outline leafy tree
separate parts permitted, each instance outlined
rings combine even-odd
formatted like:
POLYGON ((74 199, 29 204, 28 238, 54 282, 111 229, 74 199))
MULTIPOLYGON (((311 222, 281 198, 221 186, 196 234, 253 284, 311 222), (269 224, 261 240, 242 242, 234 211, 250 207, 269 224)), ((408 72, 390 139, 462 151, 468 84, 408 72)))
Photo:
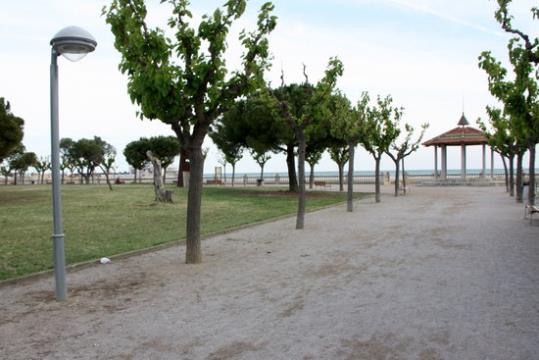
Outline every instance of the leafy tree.
POLYGON ((95 135, 93 139, 85 139, 87 138, 80 139, 74 143, 71 149, 71 155, 76 169, 81 177, 81 184, 84 180, 85 184, 90 184, 90 179, 93 177, 95 170, 103 161, 103 140, 95 135))
POLYGON ((368 114, 365 125, 363 134, 361 137, 361 142, 366 150, 372 155, 375 160, 375 201, 380 203, 380 162, 382 155, 388 151, 391 145, 400 134, 400 130, 398 125, 402 114, 402 108, 392 107, 392 98, 389 96, 382 98, 378 95, 376 105, 368 108, 367 113, 368 114))
POLYGON ((296 192, 298 188, 295 164, 295 149, 297 145, 293 134, 289 126, 279 113, 278 104, 273 100, 269 94, 272 90, 267 88, 238 101, 225 113, 219 123, 220 127, 219 132, 229 143, 241 145, 244 148, 250 149, 259 153, 265 153, 269 152, 278 153, 283 153, 286 157, 286 161, 288 170, 289 186, 289 191, 296 192))
POLYGON ((12 168, 10 167, 9 162, 7 164, 3 165, 0 166, 0 175, 4 176, 4 184, 7 185, 8 185, 8 179, 12 172, 12 168))
POLYGON ((75 162, 72 153, 72 148, 75 142, 70 138, 62 138, 59 145, 60 149, 61 162, 60 163, 60 168, 62 172, 61 177, 61 183, 64 184, 65 174, 65 170, 69 168, 71 176, 73 175, 73 170, 75 166, 75 162))
POLYGON ((344 167, 349 160, 350 151, 348 147, 345 142, 341 140, 342 141, 336 141, 328 148, 328 152, 332 160, 336 163, 338 167, 339 187, 339 191, 344 191, 344 167))
POLYGON ((261 171, 260 175, 260 179, 263 183, 264 175, 264 168, 266 163, 271 159, 271 155, 267 152, 263 152, 261 153, 255 150, 251 150, 251 155, 260 167, 261 171))
POLYGON ((0 96, 0 163, 14 151, 21 142, 23 138, 24 132, 23 133, 24 120, 12 114, 11 110, 10 103, 0 96))
POLYGON ((314 86, 310 84, 304 67, 305 82, 301 84, 284 85, 284 75, 282 75, 282 83, 281 87, 273 91, 272 95, 277 102, 282 116, 287 122, 293 131, 298 147, 298 176, 299 174, 298 212, 296 224, 296 229, 304 229, 305 203, 305 157, 307 140, 306 135, 307 128, 311 126, 316 127, 315 122, 319 119, 327 119, 329 115, 327 112, 327 104, 334 89, 338 77, 342 76, 343 70, 342 62, 336 58, 331 58, 323 78, 314 86))
POLYGON ((14 160, 18 158, 19 156, 25 152, 25 146, 21 143, 12 150, 10 155, 5 158, 0 167, 0 174, 4 176, 4 184, 8 186, 8 178, 12 173, 14 169, 15 171, 14 164, 14 160))
POLYGON ((17 183, 17 176, 18 174, 22 182, 24 185, 24 179, 25 173, 29 167, 31 167, 35 164, 37 160, 37 155, 33 152, 24 152, 15 155, 12 159, 10 163, 11 168, 16 171, 14 180, 15 186, 17 183))
POLYGON ((123 153, 125 157, 128 164, 133 167, 134 171, 134 182, 137 183, 137 171, 141 171, 146 165, 148 160, 146 154, 146 153, 150 148, 148 143, 147 145, 147 140, 140 139, 128 143, 124 149, 123 153))
MULTIPOLYGON (((392 159, 395 164, 395 183, 394 181, 395 191, 394 189, 395 196, 399 196, 400 168, 400 163, 403 163, 405 158, 410 155, 418 149, 423 138, 425 132, 428 127, 428 124, 424 124, 422 125, 420 134, 416 140, 412 142, 412 137, 414 132, 414 128, 410 124, 405 124, 405 129, 406 133, 403 142, 397 145, 397 138, 395 138, 389 149, 385 153, 392 159)), ((404 179, 404 168, 403 170, 403 181, 404 179)), ((403 185, 405 189, 405 184, 403 184, 403 185)))
POLYGON ((51 163, 49 158, 47 157, 40 157, 38 160, 36 157, 36 160, 32 165, 35 169, 38 174, 38 182, 42 184, 44 184, 44 175, 46 171, 51 169, 51 163))
MULTIPOLYGON (((225 115, 221 118, 219 122, 213 126, 210 135, 211 138, 222 154, 222 157, 220 163, 223 165, 225 173, 225 184, 226 182, 226 163, 230 163, 232 167, 232 186, 234 186, 235 176, 235 167, 237 162, 240 161, 243 156, 243 149, 244 145, 238 131, 238 127, 233 126, 235 119, 225 115)), ((227 114, 231 114, 230 110, 227 114)), ((236 109, 236 106, 232 107, 236 109)))
POLYGON ((203 162, 202 145, 212 123, 233 104, 234 100, 253 90, 262 80, 263 71, 268 67, 268 34, 276 27, 276 17, 270 14, 275 7, 270 3, 263 4, 258 17, 257 30, 250 32, 242 31, 239 39, 246 50, 242 57, 243 69, 227 76, 227 69, 224 58, 227 36, 232 23, 241 17, 246 7, 246 0, 228 0, 222 8, 216 9, 212 15, 203 16, 196 29, 189 24, 191 14, 188 0, 168 0, 173 9, 167 26, 174 32, 174 39, 168 38, 163 30, 148 28, 146 21, 147 10, 143 0, 112 0, 111 5, 102 9, 115 37, 115 46, 122 56, 120 70, 128 75, 128 91, 133 102, 139 105, 141 118, 156 119, 170 125, 187 152, 190 160, 190 178, 187 210, 186 263, 200 263, 202 259, 200 239, 200 221, 203 174, 203 162))
POLYGON ((363 133, 367 115, 368 104, 370 100, 368 93, 363 92, 357 106, 354 108, 344 94, 338 93, 333 97, 333 113, 331 130, 334 137, 338 140, 337 144, 341 144, 343 150, 333 149, 332 159, 339 165, 339 174, 340 190, 343 191, 343 185, 342 176, 344 164, 348 162, 347 206, 347 211, 353 212, 353 187, 354 167, 355 149, 359 142, 363 133), (348 153, 343 153, 346 149, 348 149, 348 153))
MULTIPOLYGON (((539 141, 539 86, 538 81, 539 75, 539 38, 532 39, 529 35, 514 27, 512 23, 513 17, 509 14, 508 7, 512 0, 498 0, 498 9, 495 14, 495 18, 500 24, 503 30, 516 36, 508 42, 508 55, 514 75, 513 79, 508 79, 508 71, 492 55, 490 51, 484 51, 479 58, 479 66, 488 74, 489 89, 492 95, 503 103, 505 112, 512 117, 512 127, 521 143, 525 144, 529 152, 529 186, 528 203, 535 204, 535 169, 536 145, 539 141)), ((534 18, 539 19, 539 8, 535 7, 530 10, 534 18)), ((517 164, 520 159, 517 155, 517 164)))
POLYGON ((310 167, 309 184, 309 188, 313 190, 314 182, 314 169, 316 164, 320 161, 325 150, 325 148, 312 145, 312 146, 307 145, 306 150, 306 161, 309 165, 310 167))
POLYGON ((526 149, 524 145, 518 143, 518 139, 513 129, 511 117, 506 114, 500 109, 488 106, 487 109, 491 131, 488 130, 486 124, 479 120, 478 121, 479 126, 487 138, 489 145, 502 157, 506 178, 506 188, 510 196, 514 196, 515 183, 514 180, 514 161, 515 157, 520 158, 519 165, 520 171, 517 170, 517 175, 519 186, 517 186, 517 192, 522 199, 520 186, 522 177, 522 157, 526 149), (509 172, 507 168, 506 158, 509 165, 509 172))
POLYGON ((102 153, 101 160, 98 165, 104 173, 109 190, 113 191, 112 185, 110 179, 110 173, 114 165, 116 157, 117 152, 113 145, 110 144, 105 141, 101 141, 100 145, 102 153))

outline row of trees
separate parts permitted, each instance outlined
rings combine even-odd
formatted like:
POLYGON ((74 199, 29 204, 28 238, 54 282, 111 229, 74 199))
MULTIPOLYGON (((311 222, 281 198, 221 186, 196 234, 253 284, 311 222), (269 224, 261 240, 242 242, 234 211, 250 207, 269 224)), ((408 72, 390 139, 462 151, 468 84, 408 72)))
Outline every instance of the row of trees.
MULTIPOLYGON (((483 52, 479 58, 479 66, 488 74, 488 84, 490 92, 501 104, 501 108, 487 107, 487 112, 489 116, 489 126, 480 120, 478 122, 487 135, 490 144, 502 157, 506 171, 506 183, 510 195, 514 197, 516 188, 516 201, 523 202, 522 186, 523 178, 523 157, 527 151, 529 155, 529 189, 527 201, 531 204, 535 204, 535 168, 536 146, 539 142, 539 37, 534 38, 513 26, 513 18, 508 11, 511 0, 497 0, 499 6, 494 16, 504 31, 514 36, 508 43, 508 54, 510 69, 506 68, 488 51, 483 52), (514 164, 516 158, 516 182, 515 178, 514 164)), ((534 19, 539 19, 539 8, 535 7, 530 10, 534 19)))
MULTIPOLYGON (((316 84, 311 83, 304 68, 305 82, 286 85, 283 73, 280 87, 273 88, 265 83, 263 75, 270 65, 268 35, 275 29, 277 17, 272 14, 274 7, 270 2, 264 3, 260 10, 255 31, 240 31, 239 41, 244 47, 241 69, 229 73, 225 61, 226 39, 233 22, 242 16, 246 7, 246 0, 230 0, 210 15, 205 15, 196 26, 192 26, 188 0, 169 0, 173 12, 167 23, 170 31, 150 27, 146 21, 147 9, 144 0, 113 0, 103 12, 115 38, 115 46, 121 55, 120 69, 128 78, 128 92, 133 102, 140 107, 140 118, 157 119, 170 126, 181 145, 181 168, 186 156, 189 158, 190 174, 187 210, 186 263, 201 263, 200 222, 204 155, 201 147, 208 133, 224 155, 224 160, 233 165, 233 172, 243 150, 247 148, 262 168, 272 151, 286 154, 290 190, 298 193, 298 213, 296 228, 303 229, 305 208, 305 160, 314 165, 327 147, 343 165, 348 152, 349 173, 353 174, 353 159, 355 146, 360 142, 376 159, 378 179, 380 157, 385 153, 391 153, 397 167, 402 159, 417 148, 419 141, 411 142, 413 128, 407 125, 403 144, 395 144, 401 133, 399 125, 403 109, 393 107, 391 97, 379 98, 372 106, 366 93, 355 107, 336 88, 336 84, 344 69, 339 59, 332 58, 323 77, 316 84), (298 158, 297 174, 295 160, 296 154, 298 158)), ((349 175, 349 210, 351 210, 351 182, 353 177, 349 175)), ((381 200, 377 183, 377 201, 381 200)), ((139 165, 134 160, 131 166, 139 165)))
POLYGON ((60 169, 62 172, 61 182, 64 183, 65 177, 65 170, 69 169, 72 174, 75 170, 80 176, 80 183, 84 183, 89 184, 94 177, 96 169, 100 169, 105 176, 107 184, 112 191, 112 185, 110 179, 110 174, 115 162, 116 156, 116 149, 110 144, 96 135, 92 138, 83 138, 76 141, 70 138, 62 138, 60 141, 60 152, 61 158, 60 169))
MULTIPOLYGON (((238 101, 213 125, 210 136, 223 155, 222 164, 228 163, 232 165, 232 177, 234 181, 235 167, 246 149, 260 166, 262 179, 265 164, 271 157, 271 153, 286 153, 290 191, 297 192, 299 188, 297 177, 295 160, 300 150, 300 142, 292 124, 301 122, 300 117, 309 117, 309 112, 314 113, 303 130, 305 145, 305 160, 310 166, 309 184, 312 188, 314 177, 314 167, 320 160, 324 152, 328 151, 331 158, 338 165, 340 190, 343 191, 344 166, 347 162, 353 166, 354 149, 360 144, 371 154, 375 160, 378 176, 380 172, 380 159, 383 154, 387 154, 395 163, 396 171, 395 195, 398 195, 400 166, 403 159, 417 149, 427 125, 423 125, 421 133, 416 141, 412 140, 414 129, 409 124, 405 124, 403 133, 400 127, 403 109, 392 106, 392 97, 380 98, 371 106, 369 94, 365 92, 355 106, 341 91, 332 90, 323 102, 314 92, 315 87, 309 84, 306 76, 305 83, 288 85, 275 89, 268 88, 238 101), (279 96, 284 99, 283 93, 287 95, 287 103, 292 109, 290 116, 294 117, 292 123, 280 112, 279 96)), ((377 201, 380 201, 380 187, 378 182, 377 191, 377 201)))

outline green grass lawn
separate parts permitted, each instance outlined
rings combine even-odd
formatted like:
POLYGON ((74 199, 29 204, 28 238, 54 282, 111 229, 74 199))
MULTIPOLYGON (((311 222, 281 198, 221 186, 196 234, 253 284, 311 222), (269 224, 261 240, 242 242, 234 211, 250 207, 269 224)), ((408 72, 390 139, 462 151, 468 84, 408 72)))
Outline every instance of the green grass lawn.
MULTIPOLYGON (((106 186, 67 185, 62 187, 62 200, 67 264, 72 264, 185 239, 186 189, 174 189, 174 204, 157 204, 153 202, 153 188, 148 185, 117 185, 111 193, 106 186)), ((52 223, 51 186, 0 186, 0 281, 52 268, 52 223)), ((282 189, 262 188, 211 188, 205 188, 203 196, 201 233, 205 235, 219 232, 248 224, 289 214, 294 214, 297 208, 297 195, 288 193, 282 189)), ((308 192, 307 207, 310 210, 345 201, 345 194, 326 192, 308 192)))

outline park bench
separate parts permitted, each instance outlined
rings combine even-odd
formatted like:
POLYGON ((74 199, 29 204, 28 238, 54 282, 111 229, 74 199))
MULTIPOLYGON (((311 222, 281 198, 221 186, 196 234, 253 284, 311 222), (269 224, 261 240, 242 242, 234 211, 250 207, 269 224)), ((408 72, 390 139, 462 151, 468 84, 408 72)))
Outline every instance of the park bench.
POLYGON ((325 181, 314 181, 314 186, 317 187, 324 187, 324 188, 328 186, 331 186, 325 181))
POLYGON ((533 222, 533 215, 539 213, 539 206, 530 204, 526 204, 525 209, 525 219, 528 215, 530 219, 530 226, 533 222))

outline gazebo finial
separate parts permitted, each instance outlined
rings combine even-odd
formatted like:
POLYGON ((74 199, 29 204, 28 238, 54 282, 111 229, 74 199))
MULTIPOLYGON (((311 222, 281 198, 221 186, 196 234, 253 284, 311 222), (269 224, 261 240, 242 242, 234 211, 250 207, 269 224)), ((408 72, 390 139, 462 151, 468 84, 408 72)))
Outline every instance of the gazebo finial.
POLYGON ((461 117, 458 123, 458 126, 462 126, 462 127, 470 125, 469 124, 469 123, 464 114, 464 112, 463 112, 461 117))

